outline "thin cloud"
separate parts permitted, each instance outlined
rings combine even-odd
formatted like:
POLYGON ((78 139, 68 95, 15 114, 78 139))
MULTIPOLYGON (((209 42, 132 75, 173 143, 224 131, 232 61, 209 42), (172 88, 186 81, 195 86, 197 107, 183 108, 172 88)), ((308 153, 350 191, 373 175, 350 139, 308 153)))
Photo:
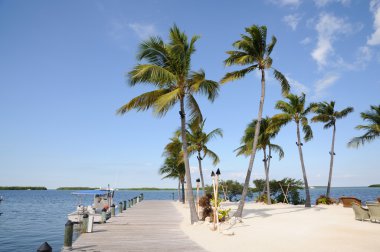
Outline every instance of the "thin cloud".
POLYGON ((296 8, 303 2, 300 0, 268 0, 272 3, 278 5, 282 7, 291 7, 296 8))
POLYGON ((154 25, 152 24, 151 24, 131 23, 127 25, 129 26, 128 27, 133 30, 140 39, 146 39, 150 37, 151 36, 157 35, 158 33, 154 25))
POLYGON ((295 93, 299 94, 303 93, 308 94, 310 92, 309 88, 305 85, 294 79, 288 76, 286 76, 286 78, 288 81, 291 87, 291 89, 295 91, 295 93))
POLYGON ((305 37, 304 39, 300 41, 300 44, 305 45, 306 45, 310 44, 312 40, 311 39, 310 37, 305 37))
POLYGON ((349 6, 351 2, 350 0, 314 0, 315 5, 318 7, 324 7, 331 3, 339 3, 343 5, 344 6, 349 6))
POLYGON ((374 18, 374 22, 373 27, 374 27, 374 31, 370 37, 367 41, 367 44, 372 46, 376 45, 380 45, 380 0, 371 0, 370 5, 370 10, 373 14, 374 18))
POLYGON ((335 84, 336 81, 340 78, 339 74, 335 73, 330 73, 328 74, 327 74, 321 79, 316 82, 314 88, 314 98, 320 98, 326 94, 326 90, 330 87, 335 84))
POLYGON ((284 22, 289 26, 290 26, 293 31, 295 31, 296 30, 299 23, 302 18, 301 17, 299 14, 292 14, 290 15, 284 16, 283 21, 284 22))
POLYGON ((318 39, 316 48, 312 51, 311 55, 313 59, 317 62, 318 66, 321 68, 327 65, 328 61, 328 56, 334 54, 333 42, 336 40, 338 35, 345 35, 349 34, 353 32, 353 26, 349 23, 344 18, 340 18, 328 13, 321 13, 315 27, 318 34, 318 39))

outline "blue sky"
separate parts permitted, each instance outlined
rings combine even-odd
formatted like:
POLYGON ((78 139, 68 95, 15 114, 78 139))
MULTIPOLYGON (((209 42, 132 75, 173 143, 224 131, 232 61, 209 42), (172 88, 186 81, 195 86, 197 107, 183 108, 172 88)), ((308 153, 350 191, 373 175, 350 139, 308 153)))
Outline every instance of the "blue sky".
MULTIPOLYGON (((379 105, 380 83, 378 76, 380 61, 380 0, 314 0, 218 1, 39 1, 1 0, 0 5, 0 185, 42 185, 52 189, 61 186, 98 186, 110 183, 115 187, 134 187, 143 186, 176 187, 175 181, 161 179, 157 172, 163 160, 161 155, 163 148, 180 122, 177 109, 171 110, 164 119, 155 118, 150 111, 142 113, 131 112, 125 116, 117 116, 114 111, 132 98, 150 89, 146 87, 128 87, 125 75, 137 62, 135 57, 139 43, 150 36, 162 36, 166 41, 169 28, 175 23, 190 36, 201 35, 192 63, 193 70, 204 69, 209 79, 220 80, 226 72, 236 69, 224 67, 225 51, 232 49, 231 45, 247 27, 253 24, 266 25, 270 36, 276 35, 278 42, 273 52, 274 66, 287 76, 295 93, 306 92, 307 100, 315 102, 335 100, 338 110, 352 105, 356 111, 337 123, 336 153, 333 186, 360 186, 380 182, 379 157, 380 140, 358 149, 350 149, 345 146, 351 138, 363 133, 353 128, 362 123, 359 113, 368 110, 370 105, 379 105)), ((217 100, 212 105, 202 97, 197 97, 207 121, 206 129, 223 128, 224 137, 213 141, 210 146, 221 158, 222 179, 244 180, 249 159, 234 156, 233 150, 238 147, 245 127, 257 114, 260 93, 259 78, 255 73, 241 80, 223 85, 217 100)), ((323 130, 322 124, 312 124, 314 139, 304 145, 304 155, 310 185, 323 185, 327 184, 331 130, 323 130)), ((270 173, 272 178, 292 177, 301 179, 302 175, 296 145, 295 125, 287 125, 274 141, 285 149, 285 158, 280 161, 273 159, 270 173)), ((281 98, 279 84, 271 78, 269 71, 264 115, 275 115, 274 103, 281 98)), ((252 178, 264 178, 262 154, 258 153, 252 178)), ((204 164, 206 183, 210 183, 208 174, 214 168, 207 159, 204 164)), ((190 161, 194 181, 197 176, 197 160, 193 156, 190 161)))

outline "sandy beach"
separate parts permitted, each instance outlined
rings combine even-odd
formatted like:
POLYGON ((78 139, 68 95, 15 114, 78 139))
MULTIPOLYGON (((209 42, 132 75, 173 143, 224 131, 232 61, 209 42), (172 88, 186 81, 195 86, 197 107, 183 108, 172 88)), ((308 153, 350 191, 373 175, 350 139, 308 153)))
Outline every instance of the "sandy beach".
MULTIPOLYGON (((188 204, 184 205, 177 202, 175 204, 178 210, 184 217, 180 227, 190 238, 208 251, 283 251, 281 252, 291 251, 380 251, 380 223, 372 223, 369 221, 358 221, 354 219, 354 214, 352 208, 345 208, 341 205, 337 205, 327 206, 323 205, 313 206, 308 209, 301 206, 282 204, 267 205, 260 203, 247 203, 244 210, 242 223, 237 222, 234 226, 227 223, 221 225, 221 234, 216 231, 211 231, 206 223, 199 223, 192 225, 190 223, 188 204), (226 230, 235 234, 230 236, 222 233, 222 230, 226 230)), ((224 207, 231 208, 230 217, 237 207, 237 203, 224 203, 224 207)))

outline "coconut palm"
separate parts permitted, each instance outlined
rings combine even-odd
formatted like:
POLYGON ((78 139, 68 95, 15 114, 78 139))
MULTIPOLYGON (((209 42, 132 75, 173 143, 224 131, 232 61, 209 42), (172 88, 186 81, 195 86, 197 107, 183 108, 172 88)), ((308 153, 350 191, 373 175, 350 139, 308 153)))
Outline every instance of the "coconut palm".
POLYGON ((364 145, 364 143, 367 143, 372 141, 379 137, 380 137, 380 106, 376 106, 370 105, 371 110, 369 111, 363 112, 361 113, 361 117, 364 121, 368 121, 370 123, 366 125, 359 125, 355 128, 360 130, 362 129, 367 131, 364 135, 357 137, 353 138, 348 144, 349 147, 355 147, 357 148, 360 144, 364 145))
MULTIPOLYGON (((269 176, 270 162, 272 151, 278 153, 281 160, 284 156, 284 152, 281 146, 271 143, 271 139, 272 139, 279 133, 280 127, 275 128, 270 117, 266 117, 261 120, 259 137, 258 138, 257 149, 263 151, 264 157, 263 161, 265 170, 266 182, 267 204, 271 204, 270 195, 269 176), (271 131, 267 130, 272 127, 271 131)), ((237 151, 237 156, 242 155, 246 156, 250 156, 252 152, 252 145, 254 138, 256 126, 258 122, 255 118, 247 127, 245 131, 244 135, 241 140, 242 145, 234 151, 237 151)))
POLYGON ((181 150, 182 148, 182 144, 178 136, 175 136, 169 140, 172 141, 166 145, 164 151, 163 155, 165 159, 164 163, 159 170, 159 175, 165 175, 162 179, 167 178, 178 179, 178 194, 179 198, 181 198, 183 203, 185 203, 185 192, 184 188, 185 178, 185 167, 183 158, 183 154, 181 150), (182 185, 182 196, 180 196, 180 185, 182 185))
POLYGON ((187 137, 189 144, 188 150, 190 155, 195 154, 196 152, 197 156, 200 176, 203 194, 205 195, 205 190, 203 174, 202 167, 202 161, 206 156, 212 159, 213 165, 217 165, 220 161, 218 155, 207 147, 208 142, 214 138, 218 136, 223 137, 223 131, 219 128, 215 129, 208 133, 204 131, 205 120, 202 121, 197 119, 188 124, 187 137))
POLYGON ((240 39, 233 43, 233 47, 237 50, 227 51, 228 57, 224 62, 226 66, 238 65, 247 67, 240 70, 234 71, 226 74, 220 82, 223 83, 240 79, 244 77, 249 73, 255 70, 261 71, 261 94, 257 119, 258 121, 256 127, 252 150, 245 180, 242 196, 237 210, 235 213, 235 217, 242 217, 242 215, 251 175, 255 156, 257 147, 257 143, 264 104, 265 92, 265 76, 266 70, 273 70, 274 76, 280 83, 282 88, 282 92, 285 96, 289 91, 290 87, 286 79, 282 73, 272 67, 272 59, 270 55, 277 41, 276 37, 272 36, 271 42, 268 45, 266 40, 267 34, 267 26, 260 26, 254 25, 245 29, 246 34, 242 34, 240 39))
POLYGON ((180 107, 181 131, 181 136, 185 167, 186 174, 187 196, 189 204, 191 223, 198 221, 194 200, 187 148, 186 129, 186 120, 185 105, 189 113, 189 118, 202 117, 200 109, 193 95, 197 93, 203 94, 207 96, 208 100, 213 101, 218 94, 219 88, 219 83, 206 79, 204 70, 196 72, 190 71, 191 61, 191 57, 195 51, 195 43, 199 37, 194 35, 189 41, 187 35, 175 25, 170 29, 169 36, 169 43, 164 43, 160 37, 152 37, 140 44, 139 52, 137 56, 139 60, 145 60, 147 63, 137 65, 129 73, 129 83, 132 87, 138 84, 151 84, 156 90, 144 93, 132 99, 118 110, 118 114, 123 114, 133 109, 140 111, 144 111, 152 107, 156 115, 163 116, 179 102, 180 107))
POLYGON ((332 142, 330 153, 330 166, 328 183, 327 188, 326 197, 330 198, 330 193, 332 176, 334 157, 335 154, 334 149, 336 129, 336 120, 346 117, 349 113, 353 112, 353 107, 348 107, 340 111, 335 111, 335 101, 331 101, 330 103, 326 102, 322 102, 317 104, 317 106, 314 111, 317 115, 310 120, 313 122, 321 122, 325 123, 324 125, 324 129, 328 129, 333 127, 333 131, 332 142))
POLYGON ((305 95, 303 93, 299 96, 292 94, 287 95, 286 98, 289 102, 283 101, 278 101, 275 107, 283 112, 272 117, 275 127, 273 128, 284 126, 293 120, 296 124, 297 141, 296 144, 298 147, 299 154, 305 187, 305 191, 306 197, 305 207, 311 207, 309 187, 307 177, 304 161, 302 150, 303 143, 301 141, 300 128, 300 124, 301 124, 304 135, 305 142, 311 140, 313 136, 312 130, 308 122, 307 114, 314 108, 315 108, 315 104, 311 104, 307 107, 305 107, 305 95))

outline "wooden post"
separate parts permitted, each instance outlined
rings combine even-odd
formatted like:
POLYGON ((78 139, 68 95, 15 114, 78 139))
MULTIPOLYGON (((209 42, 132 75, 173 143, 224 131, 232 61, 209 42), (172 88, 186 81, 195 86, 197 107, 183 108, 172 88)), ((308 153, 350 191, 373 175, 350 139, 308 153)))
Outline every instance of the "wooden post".
POLYGON ((123 203, 121 202, 119 202, 119 214, 122 213, 123 207, 123 203))
POLYGON ((65 225, 64 243, 64 248, 69 249, 69 251, 72 247, 73 229, 73 223, 69 220, 68 220, 65 225))
POLYGON ((111 206, 111 216, 115 216, 115 206, 113 203, 111 206))
POLYGON ((126 210, 127 207, 126 202, 124 199, 123 204, 124 202, 123 206, 123 210, 126 210))
POLYGON ((132 207, 131 206, 131 200, 129 198, 128 203, 128 208, 132 207))
POLYGON ((87 232, 88 233, 92 233, 93 231, 94 216, 92 215, 90 215, 88 219, 87 232))
POLYGON ((88 220, 89 216, 88 214, 84 214, 83 216, 81 229, 81 233, 85 233, 87 232, 88 220))
POLYGON ((37 250, 37 252, 52 252, 52 247, 46 242, 44 242, 37 250))
POLYGON ((145 194, 141 193, 141 200, 144 200, 144 195, 145 194))
POLYGON ((141 195, 137 196, 136 200, 138 204, 140 201, 140 196, 141 195))
POLYGON ((106 218, 107 214, 105 209, 102 209, 101 216, 101 221, 102 223, 106 223, 107 217, 106 218))

